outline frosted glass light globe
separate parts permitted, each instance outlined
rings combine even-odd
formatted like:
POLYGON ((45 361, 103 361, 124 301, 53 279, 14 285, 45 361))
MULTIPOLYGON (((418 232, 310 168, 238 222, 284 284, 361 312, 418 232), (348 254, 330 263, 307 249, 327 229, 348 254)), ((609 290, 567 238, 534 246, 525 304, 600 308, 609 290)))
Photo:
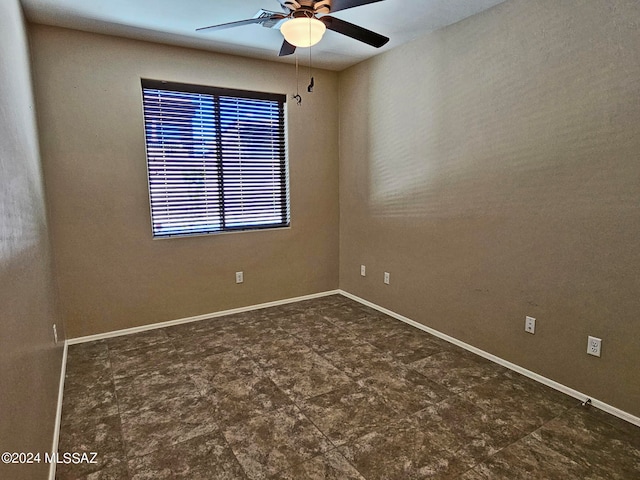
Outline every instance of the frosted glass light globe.
POLYGON ((326 26, 319 19, 302 17, 303 18, 294 18, 287 21, 280 28, 282 34, 287 42, 297 47, 309 47, 318 43, 321 39, 326 30, 326 26))

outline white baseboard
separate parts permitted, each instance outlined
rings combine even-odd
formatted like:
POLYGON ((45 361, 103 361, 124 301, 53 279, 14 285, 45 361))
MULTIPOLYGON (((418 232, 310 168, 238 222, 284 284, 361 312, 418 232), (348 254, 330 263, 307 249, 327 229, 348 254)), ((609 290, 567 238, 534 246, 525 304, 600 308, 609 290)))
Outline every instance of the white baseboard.
MULTIPOLYGON (((51 452, 54 459, 58 449, 59 435, 60 431, 63 400, 64 387, 66 371, 68 346, 66 340, 63 347, 63 354, 62 358, 59 385, 56 414, 51 452)), ((51 462, 49 472, 49 480, 55 480, 56 472, 56 462, 51 462)))
POLYGON ((210 319, 223 316, 251 311, 276 306, 308 300, 341 293, 339 290, 332 290, 308 295, 243 307, 211 313, 190 317, 146 325, 98 334, 74 338, 67 340, 67 344, 71 345, 99 340, 137 333, 181 324, 210 319))
POLYGON ((613 415, 635 425, 640 426, 640 418, 587 395, 569 387, 496 356, 462 341, 419 323, 404 316, 368 301, 340 289, 339 294, 379 311, 392 317, 462 348, 523 375, 552 388, 582 401, 591 400, 591 405, 603 411, 613 415))
MULTIPOLYGON (((196 316, 125 329, 93 335, 68 339, 65 344, 64 361, 59 398, 58 417, 56 421, 56 432, 54 446, 57 451, 57 432, 59 428, 60 413, 62 404, 62 392, 66 363, 67 345, 71 345, 137 333, 145 331, 235 314, 322 297, 335 294, 340 294, 357 302, 370 307, 385 314, 469 351, 552 388, 582 401, 590 399, 593 406, 635 425, 640 426, 640 418, 576 390, 473 346, 408 318, 343 290, 333 290, 309 295, 286 299, 196 316)), ((51 467, 55 474, 55 466, 51 467)))

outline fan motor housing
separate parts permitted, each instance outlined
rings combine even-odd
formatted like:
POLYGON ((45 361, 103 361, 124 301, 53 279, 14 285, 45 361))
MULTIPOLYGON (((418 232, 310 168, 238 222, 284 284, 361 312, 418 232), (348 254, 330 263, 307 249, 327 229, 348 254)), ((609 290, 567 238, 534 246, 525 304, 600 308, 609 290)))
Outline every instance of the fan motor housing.
POLYGON ((284 8, 288 9, 292 12, 303 11, 307 11, 314 14, 328 14, 331 10, 331 0, 280 0, 280 2, 284 8))

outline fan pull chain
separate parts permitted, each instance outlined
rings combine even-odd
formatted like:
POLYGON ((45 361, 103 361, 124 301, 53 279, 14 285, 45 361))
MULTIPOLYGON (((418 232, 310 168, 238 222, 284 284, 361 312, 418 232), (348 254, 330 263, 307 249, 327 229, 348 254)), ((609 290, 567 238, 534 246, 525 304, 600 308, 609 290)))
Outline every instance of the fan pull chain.
POLYGON ((309 71, 310 83, 307 88, 307 92, 311 93, 313 92, 314 84, 314 77, 312 76, 311 57, 311 47, 309 47, 309 71))
MULTIPOLYGON (((313 92, 314 84, 314 78, 312 75, 312 56, 311 51, 312 49, 310 45, 309 50, 309 71, 310 83, 307 88, 307 92, 311 93, 313 92)), ((310 44, 311 42, 311 25, 309 22, 309 32, 310 44)))
POLYGON ((295 54, 296 66, 296 93, 297 94, 292 97, 296 100, 298 106, 300 106, 302 102, 302 98, 299 94, 299 71, 298 58, 298 54, 296 50, 295 54))

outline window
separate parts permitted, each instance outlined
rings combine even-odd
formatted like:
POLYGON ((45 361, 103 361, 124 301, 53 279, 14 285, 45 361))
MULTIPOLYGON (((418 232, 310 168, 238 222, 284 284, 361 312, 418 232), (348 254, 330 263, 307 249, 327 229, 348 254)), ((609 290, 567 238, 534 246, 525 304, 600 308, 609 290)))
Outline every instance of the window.
POLYGON ((283 227, 289 226, 289 210, 284 121, 284 95, 260 93, 172 83, 143 79, 142 84, 147 161, 153 237, 165 237, 206 234, 218 232, 283 227))

